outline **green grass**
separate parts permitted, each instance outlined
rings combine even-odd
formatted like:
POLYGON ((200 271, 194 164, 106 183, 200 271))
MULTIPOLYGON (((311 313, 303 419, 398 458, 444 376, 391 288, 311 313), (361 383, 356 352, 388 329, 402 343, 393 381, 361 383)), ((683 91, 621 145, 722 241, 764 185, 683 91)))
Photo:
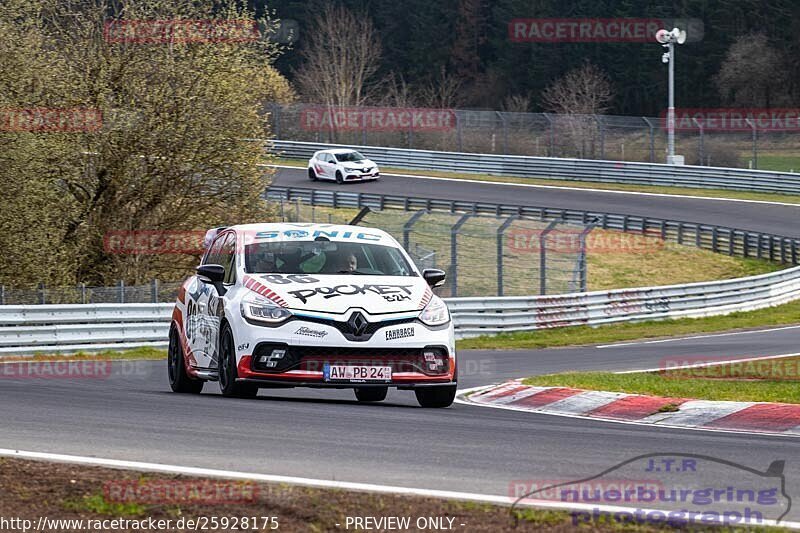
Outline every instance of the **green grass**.
MULTIPOLYGON (((683 398, 724 401, 800 403, 800 389, 796 379, 780 379, 780 376, 764 376, 764 372, 759 372, 760 379, 748 379, 746 375, 741 378, 732 379, 710 378, 697 378, 675 371, 675 373, 651 372, 619 374, 607 372, 572 372, 531 377, 523 381, 526 385, 569 387, 581 389, 609 391, 658 396, 668 398, 683 398)), ((784 360, 768 361, 767 366, 776 363, 787 368, 795 368, 800 359, 796 358, 788 358, 784 360)), ((670 403, 662 407, 658 412, 667 412, 676 410, 675 405, 670 403)), ((711 371, 699 368, 689 374, 699 374, 701 370, 711 371)))
POLYGON ((594 327, 580 326, 503 334, 492 336, 484 336, 461 340, 458 344, 458 349, 532 349, 591 344, 600 344, 694 334, 800 323, 800 300, 779 306, 753 311, 734 313, 722 316, 630 323, 624 323, 594 327))
MULTIPOLYGON (((603 190, 642 192, 658 194, 729 198, 734 199, 800 204, 800 195, 772 193, 764 193, 715 189, 661 186, 635 185, 598 182, 587 180, 556 180, 542 177, 496 176, 462 172, 450 172, 430 170, 419 170, 383 167, 381 172, 393 174, 420 175, 471 180, 567 187, 579 187, 603 190)), ((759 156, 759 169, 766 170, 788 171, 792 169, 800 172, 800 159, 789 156, 759 156)), ((290 165, 306 168, 307 161, 284 159, 275 159, 274 164, 290 165)))
POLYGON ((66 510, 81 512, 88 512, 94 514, 118 517, 137 517, 145 515, 147 508, 141 504, 135 503, 119 503, 107 501, 103 494, 93 494, 95 495, 85 496, 79 500, 66 500, 63 505, 66 510))
POLYGON ((800 172, 800 156, 790 155, 759 155, 758 160, 758 166, 760 170, 770 170, 784 172, 800 172))
POLYGON ((147 347, 142 347, 125 350, 106 350, 98 352, 80 352, 70 355, 63 355, 42 353, 38 353, 33 355, 7 356, 0 358, 1 362, 18 361, 65 361, 88 360, 160 360, 166 358, 166 350, 157 348, 147 347))

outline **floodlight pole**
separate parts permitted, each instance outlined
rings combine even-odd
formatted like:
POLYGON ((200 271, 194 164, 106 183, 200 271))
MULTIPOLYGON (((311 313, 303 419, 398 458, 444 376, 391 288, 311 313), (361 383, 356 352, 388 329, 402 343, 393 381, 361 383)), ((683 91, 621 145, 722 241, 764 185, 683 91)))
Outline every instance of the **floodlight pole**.
POLYGON ((674 91, 674 76, 675 46, 672 40, 668 44, 669 61, 668 66, 668 107, 667 118, 668 140, 668 161, 671 165, 674 161, 675 151, 675 114, 674 91))

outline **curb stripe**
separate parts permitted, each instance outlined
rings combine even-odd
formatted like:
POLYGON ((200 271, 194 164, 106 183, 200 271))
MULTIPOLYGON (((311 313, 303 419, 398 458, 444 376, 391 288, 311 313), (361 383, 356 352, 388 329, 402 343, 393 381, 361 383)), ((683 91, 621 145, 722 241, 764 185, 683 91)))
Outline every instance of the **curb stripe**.
POLYGON ((752 402, 714 401, 698 400, 692 400, 682 404, 678 412, 658 413, 641 419, 642 422, 649 423, 667 423, 671 425, 690 426, 707 426, 710 422, 742 410, 753 405, 752 402))
POLYGON ((683 399, 679 399, 633 395, 629 395, 607 405, 598 408, 587 414, 591 416, 613 418, 628 420, 638 420, 656 414, 660 408, 670 404, 676 405, 680 405, 689 400, 683 399))
POLYGON ((786 431, 800 425, 800 406, 785 404, 775 404, 761 403, 747 408, 706 424, 711 427, 730 428, 739 428, 752 430, 773 431, 786 431))
POLYGON ((579 393, 548 405, 543 408, 544 410, 561 412, 571 414, 585 414, 614 402, 625 394, 620 393, 601 391, 583 391, 579 393))
POLYGON ((584 391, 578 389, 564 388, 555 387, 557 388, 549 388, 541 392, 537 393, 513 403, 512 405, 530 408, 536 408, 546 406, 553 403, 578 394, 584 391))

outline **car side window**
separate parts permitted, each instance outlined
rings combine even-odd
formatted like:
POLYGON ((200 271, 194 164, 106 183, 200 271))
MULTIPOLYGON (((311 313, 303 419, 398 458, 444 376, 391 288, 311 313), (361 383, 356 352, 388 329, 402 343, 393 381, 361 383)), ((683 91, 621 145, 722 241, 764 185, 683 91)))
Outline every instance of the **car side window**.
POLYGON ((204 259, 202 264, 220 264, 220 254, 224 240, 225 240, 225 235, 218 237, 214 240, 209 248, 209 250, 204 259))
POLYGON ((329 163, 335 164, 335 161, 334 156, 330 154, 326 154, 326 161, 329 163))
POLYGON ((225 269, 225 276, 222 283, 230 284, 235 282, 235 255, 236 241, 235 234, 232 232, 226 236, 221 248, 220 263, 225 269))

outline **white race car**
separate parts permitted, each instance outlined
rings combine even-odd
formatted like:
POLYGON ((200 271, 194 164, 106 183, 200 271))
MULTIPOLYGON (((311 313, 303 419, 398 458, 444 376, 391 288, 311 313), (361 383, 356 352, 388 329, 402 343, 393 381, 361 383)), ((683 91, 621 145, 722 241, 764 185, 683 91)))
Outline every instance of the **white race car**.
POLYGON ((197 272, 182 285, 173 311, 169 339, 169 380, 173 392, 201 393, 205 381, 218 381, 223 396, 254 397, 260 388, 294 386, 352 388, 358 401, 382 401, 389 387, 414 390, 419 403, 425 407, 449 407, 456 393, 456 357, 453 325, 446 304, 431 289, 445 282, 444 271, 429 269, 420 272, 398 242, 382 230, 342 225, 275 223, 243 225, 211 230, 207 236, 208 247, 197 272))
POLYGON ((357 151, 348 149, 332 149, 315 152, 308 163, 308 178, 314 181, 319 179, 334 180, 338 183, 349 181, 377 180, 380 176, 379 168, 374 162, 366 158, 357 151))

